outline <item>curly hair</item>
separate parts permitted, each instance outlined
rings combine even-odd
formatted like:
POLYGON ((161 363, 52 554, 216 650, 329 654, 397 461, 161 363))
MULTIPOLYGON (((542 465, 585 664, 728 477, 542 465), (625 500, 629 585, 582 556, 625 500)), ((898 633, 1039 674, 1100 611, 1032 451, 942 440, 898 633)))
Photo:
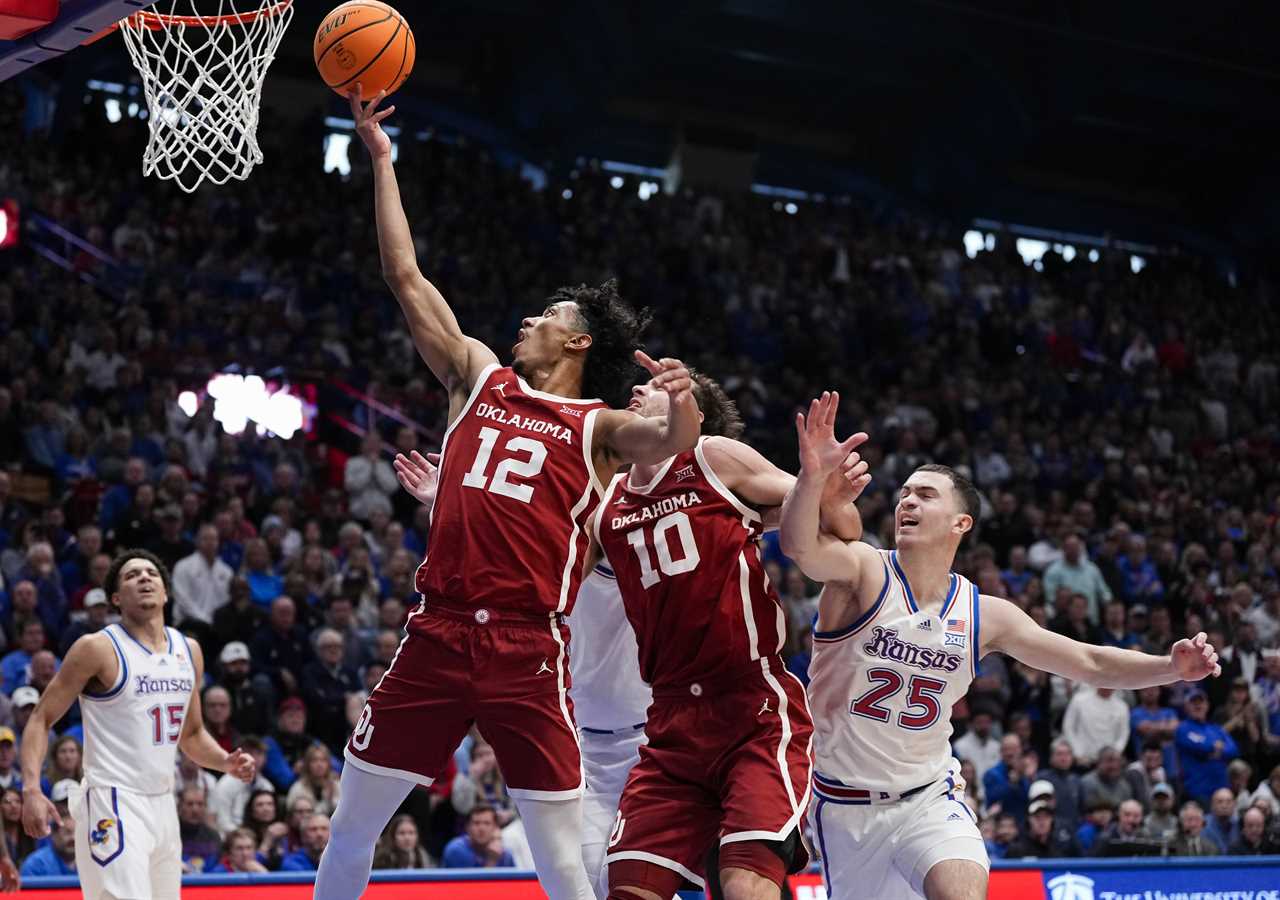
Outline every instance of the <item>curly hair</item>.
POLYGON ((693 384, 693 395, 703 418, 701 434, 711 436, 721 436, 736 440, 744 433, 744 424, 736 404, 716 381, 698 371, 690 369, 690 373, 693 384))
POLYGON ((165 564, 154 554, 146 549, 138 548, 133 548, 122 551, 112 560, 104 582, 104 588, 109 598, 113 597, 119 586, 119 577, 122 567, 132 559, 140 558, 152 563, 160 574, 167 596, 172 595, 172 585, 170 572, 165 564))
POLYGON ((635 310, 620 297, 616 279, 611 279, 596 287, 583 286, 558 288, 550 298, 551 303, 568 301, 576 304, 582 330, 591 335, 592 344, 587 354, 583 374, 582 396, 599 398, 614 407, 626 405, 629 388, 636 382, 637 367, 633 360, 633 351, 638 347, 651 318, 648 310, 635 310))

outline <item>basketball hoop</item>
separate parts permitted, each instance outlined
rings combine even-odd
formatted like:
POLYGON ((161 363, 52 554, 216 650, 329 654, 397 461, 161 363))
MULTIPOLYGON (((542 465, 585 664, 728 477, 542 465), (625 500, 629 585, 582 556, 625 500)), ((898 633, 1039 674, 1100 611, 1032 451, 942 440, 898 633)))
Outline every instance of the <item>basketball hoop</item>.
POLYGON ((185 192, 193 192, 205 181, 220 185, 232 178, 244 180, 263 157, 256 138, 263 80, 293 13, 292 0, 216 0, 217 12, 209 15, 213 0, 171 0, 168 14, 142 10, 117 23, 134 64, 142 78, 148 110, 149 137, 143 161, 143 174, 174 180, 185 192))

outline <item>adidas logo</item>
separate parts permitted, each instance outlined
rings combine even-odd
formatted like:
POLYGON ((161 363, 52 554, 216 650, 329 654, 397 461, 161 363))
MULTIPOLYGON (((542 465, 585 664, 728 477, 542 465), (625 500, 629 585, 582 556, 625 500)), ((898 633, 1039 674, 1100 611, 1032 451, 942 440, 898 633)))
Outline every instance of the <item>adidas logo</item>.
POLYGON ((162 657, 159 661, 158 664, 161 666, 167 666, 168 662, 167 658, 162 657))
POLYGON ((948 816, 947 821, 958 820, 962 820, 964 818, 955 813, 953 813, 948 816))

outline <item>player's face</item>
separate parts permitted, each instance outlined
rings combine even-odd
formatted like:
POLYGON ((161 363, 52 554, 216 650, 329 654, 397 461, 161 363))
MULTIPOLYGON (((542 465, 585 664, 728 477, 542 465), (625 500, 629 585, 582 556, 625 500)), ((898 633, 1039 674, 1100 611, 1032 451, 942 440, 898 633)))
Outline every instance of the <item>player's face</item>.
POLYGON ((669 412, 670 406, 670 398, 667 392, 654 387, 652 380, 633 386, 627 410, 646 418, 666 416, 669 412))
POLYGON ((915 472, 903 485, 895 512, 895 531, 896 543, 899 548, 915 545, 926 546, 948 538, 951 534, 962 534, 969 517, 963 513, 949 478, 938 472, 915 472))
POLYGON ((127 561, 120 570, 115 597, 120 606, 122 612, 132 612, 145 616, 163 608, 167 598, 164 582, 159 571, 153 563, 143 558, 135 558, 127 561))
POLYGON ((553 364, 563 353, 566 345, 571 338, 582 333, 576 304, 568 300, 548 305, 539 316, 525 318, 517 335, 517 341, 512 349, 513 367, 521 376, 526 376, 541 367, 553 364))

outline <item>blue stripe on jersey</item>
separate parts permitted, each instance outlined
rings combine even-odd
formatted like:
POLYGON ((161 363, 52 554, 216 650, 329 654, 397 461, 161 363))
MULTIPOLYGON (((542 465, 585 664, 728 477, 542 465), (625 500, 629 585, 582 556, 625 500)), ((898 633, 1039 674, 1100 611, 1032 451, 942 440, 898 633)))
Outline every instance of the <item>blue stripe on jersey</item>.
MULTIPOLYGON (((153 651, 141 642, 129 632, 123 623, 118 623, 121 630, 136 644, 148 655, 153 655, 153 651)), ((171 641, 167 634, 167 628, 166 631, 166 638, 171 641)))
POLYGON ((815 815, 815 821, 823 870, 824 881, 829 895, 833 894, 834 889, 830 878, 827 852, 822 824, 822 812, 825 800, 819 799, 815 815))
POLYGON ((106 700, 118 695, 129 681, 127 660, 122 648, 112 632, 110 626, 102 630, 111 640, 119 659, 121 669, 119 682, 106 692, 96 692, 90 691, 86 688, 83 692, 87 698, 95 700, 106 700))
POLYGON ((939 614, 939 619, 945 622, 947 613, 949 612, 958 596, 959 586, 959 577, 953 573, 950 575, 951 585, 948 594, 941 611, 939 614))
POLYGON ((97 864, 104 867, 121 855, 125 848, 123 825, 119 815, 117 788, 111 787, 112 811, 114 818, 114 826, 117 830, 119 844, 116 850, 104 860, 96 857, 92 851, 93 842, 92 835, 95 820, 92 815, 88 797, 91 797, 91 789, 86 789, 86 811, 91 813, 86 817, 87 821, 86 826, 89 839, 90 855, 97 864))
POLYGON ((850 625, 835 631, 813 631, 812 635, 815 640, 829 641, 840 640, 857 632, 872 620, 878 612, 883 602, 889 588, 890 578, 888 567, 884 565, 884 581, 881 591, 872 607, 850 625))
POLYGON ((898 561, 896 550, 890 552, 890 559, 894 569, 900 579, 904 589, 908 608, 912 614, 919 612, 919 608, 916 602, 908 580, 898 561))
POLYGON ((976 679, 978 672, 980 653, 980 596, 976 585, 971 585, 971 604, 972 632, 971 637, 972 645, 970 651, 973 675, 976 679))
POLYGON ((603 563, 598 563, 595 568, 595 573, 609 579, 616 579, 615 573, 607 566, 603 563))

